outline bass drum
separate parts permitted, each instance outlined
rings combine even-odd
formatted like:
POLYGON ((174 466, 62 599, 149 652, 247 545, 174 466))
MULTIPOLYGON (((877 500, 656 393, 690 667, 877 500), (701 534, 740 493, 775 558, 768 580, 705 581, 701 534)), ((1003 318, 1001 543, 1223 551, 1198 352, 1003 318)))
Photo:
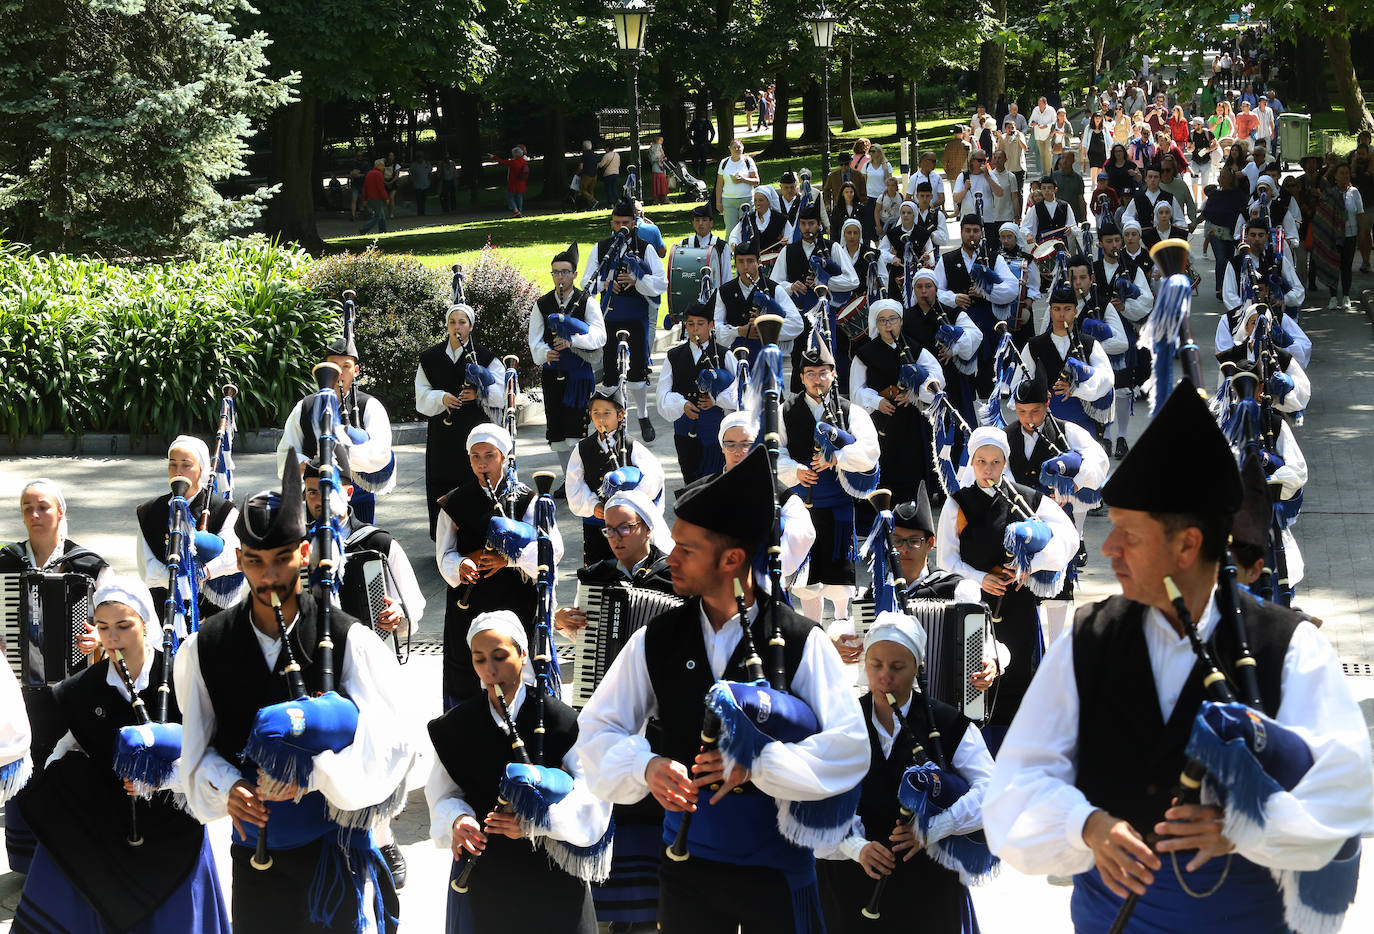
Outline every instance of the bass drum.
MULTIPOLYGON (((711 248, 702 248, 677 245, 670 249, 667 272, 669 281, 668 298, 668 310, 676 322, 681 322, 686 309, 698 301, 700 291, 703 267, 708 265, 713 257, 711 248)), ((718 288, 721 282, 715 282, 714 286, 718 288)))

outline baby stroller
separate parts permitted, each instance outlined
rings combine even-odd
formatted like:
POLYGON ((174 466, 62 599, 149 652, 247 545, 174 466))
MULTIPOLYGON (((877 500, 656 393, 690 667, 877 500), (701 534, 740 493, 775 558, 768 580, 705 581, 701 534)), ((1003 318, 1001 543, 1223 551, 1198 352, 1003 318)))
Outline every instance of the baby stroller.
POLYGON ((707 201, 709 196, 708 188, 704 182, 691 175, 685 162, 677 162, 670 160, 664 160, 678 181, 679 191, 676 200, 680 203, 693 203, 707 201))

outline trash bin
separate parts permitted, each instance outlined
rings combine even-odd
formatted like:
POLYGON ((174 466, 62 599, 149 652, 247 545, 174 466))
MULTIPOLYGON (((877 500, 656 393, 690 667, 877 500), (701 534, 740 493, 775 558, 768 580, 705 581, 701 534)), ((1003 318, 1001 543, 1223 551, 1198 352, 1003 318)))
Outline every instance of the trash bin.
POLYGON ((1290 112, 1286 112, 1278 116, 1278 132, 1280 151, 1285 168, 1289 162, 1297 162, 1309 152, 1310 143, 1311 121, 1310 115, 1290 112))

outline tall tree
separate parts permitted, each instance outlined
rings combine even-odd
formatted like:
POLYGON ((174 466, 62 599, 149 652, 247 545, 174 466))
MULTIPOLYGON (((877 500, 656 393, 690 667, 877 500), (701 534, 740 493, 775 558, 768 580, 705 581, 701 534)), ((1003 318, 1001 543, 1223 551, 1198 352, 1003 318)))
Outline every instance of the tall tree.
POLYGON ((239 4, 233 0, 5 0, 0 3, 0 220, 13 236, 50 250, 81 249, 113 254, 162 254, 190 249, 252 223, 271 189, 259 188, 241 196, 223 195, 214 184, 243 174, 251 118, 288 101, 293 77, 264 78, 266 38, 226 25, 239 4))

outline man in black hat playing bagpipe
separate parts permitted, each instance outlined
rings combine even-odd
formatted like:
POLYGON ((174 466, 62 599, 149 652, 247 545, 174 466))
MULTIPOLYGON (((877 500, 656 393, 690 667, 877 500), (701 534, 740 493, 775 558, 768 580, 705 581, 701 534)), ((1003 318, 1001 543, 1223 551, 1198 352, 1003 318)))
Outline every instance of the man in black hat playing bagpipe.
POLYGON ((380 931, 394 931, 399 910, 391 875, 368 832, 373 823, 400 810, 413 754, 403 723, 399 667, 392 652, 338 608, 323 607, 300 586, 301 569, 310 556, 300 469, 295 452, 288 450, 281 493, 266 491, 245 499, 235 530, 239 540, 239 563, 251 590, 248 599, 208 620, 182 644, 175 658, 176 700, 183 713, 182 767, 189 810, 206 824, 227 814, 233 822, 233 918, 236 931, 352 931, 370 922, 380 931))
POLYGON ((1123 593, 1080 610, 1071 636, 1053 644, 1000 751, 983 813, 992 850, 1022 872, 1076 874, 1071 913, 1077 931, 1132 930, 1204 930, 1216 934, 1335 930, 1354 895, 1359 837, 1372 823, 1370 745, 1364 720, 1350 695, 1333 650, 1316 629, 1285 608, 1258 601, 1228 583, 1226 547, 1242 496, 1234 455, 1194 386, 1185 379, 1174 390, 1103 490, 1113 528, 1103 545, 1123 593))
POLYGON ((995 325, 1000 319, 993 306, 1014 306, 1019 296, 1019 282, 1013 277, 1004 257, 984 241, 982 218, 977 213, 966 213, 960 222, 961 243, 959 249, 945 253, 934 267, 939 300, 945 306, 966 310, 983 335, 978 354, 978 368, 974 383, 977 397, 984 400, 990 396, 994 378, 992 363, 998 341, 995 325))
MULTIPOLYGON (((841 242, 827 240, 823 234, 819 201, 814 201, 796 211, 797 237, 782 250, 769 275, 773 282, 786 287, 803 318, 803 332, 793 348, 793 389, 800 390, 796 375, 800 349, 805 347, 811 332, 821 326, 820 313, 826 314, 824 325, 833 353, 838 345, 836 310, 829 300, 830 293, 850 293, 859 286, 858 275, 849 256, 841 242)), ((847 340, 842 343, 847 350, 847 340)))
POLYGON ((1086 327, 1078 324, 1079 297, 1069 282, 1058 282, 1049 294, 1049 325, 1045 331, 1028 341, 1020 351, 1021 365, 1011 383, 1013 392, 1022 380, 1042 377, 1049 386, 1050 412, 1062 421, 1076 424, 1096 437, 1098 425, 1110 422, 1115 381, 1108 357, 1093 334, 1100 334, 1101 322, 1094 319, 1086 327))
MULTIPOLYGON (((313 368, 319 387, 335 389, 338 399, 334 423, 337 443, 349 451, 352 474, 348 478, 355 489, 349 504, 361 521, 372 522, 375 518, 376 497, 391 492, 396 484, 396 461, 392 448, 392 437, 389 417, 381 401, 356 388, 356 381, 361 374, 360 356, 353 337, 354 305, 350 293, 345 293, 344 312, 344 335, 328 344, 322 363, 313 368)), ((277 469, 279 474, 290 450, 310 452, 317 449, 316 427, 320 419, 319 407, 325 397, 320 393, 313 393, 297 403, 288 416, 277 449, 277 469)))
POLYGON ((557 456, 565 475, 572 449, 586 431, 587 405, 596 383, 594 366, 601 358, 607 335, 600 302, 597 296, 575 286, 578 245, 572 244, 551 259, 551 272, 554 288, 539 298, 530 313, 528 341, 532 358, 540 367, 540 382, 546 419, 546 439, 557 456))
POLYGON ((750 367, 754 365, 763 346, 753 321, 761 314, 775 314, 785 319, 779 341, 785 353, 804 328, 804 322, 786 286, 776 284, 761 275, 759 263, 759 247, 756 240, 735 244, 733 254, 736 276, 722 283, 716 292, 714 319, 715 336, 718 343, 731 350, 741 347, 748 348, 750 367))
POLYGON ((662 838, 669 851, 660 865, 659 926, 665 934, 721 930, 815 931, 822 924, 812 848, 841 840, 857 807, 857 785, 869 765, 866 731, 842 664, 821 629, 757 589, 750 560, 773 526, 774 502, 768 454, 757 447, 736 467, 684 494, 677 502, 669 566, 675 591, 689 599, 682 607, 663 614, 632 635, 580 717, 577 749, 595 795, 617 803, 634 803, 650 793, 668 811, 662 838), (716 730, 719 744, 703 750, 703 696, 709 692, 708 730, 716 730), (641 731, 651 716, 662 725, 662 742, 653 750, 641 731), (765 647, 773 682, 769 685, 755 647, 765 647))
POLYGON ((629 333, 630 366, 627 379, 638 414, 641 435, 647 443, 654 440, 655 434, 647 409, 648 393, 649 357, 659 299, 668 286, 667 277, 659 254, 636 234, 636 210, 632 201, 622 200, 614 206, 610 219, 612 235, 598 242, 591 252, 582 279, 582 288, 603 299, 601 304, 607 335, 603 351, 604 381, 613 385, 619 382, 616 333, 623 330, 629 333))
POLYGON ((1124 262, 1122 255, 1123 238, 1120 230, 1110 220, 1099 224, 1097 235, 1101 256, 1093 262, 1092 279, 1100 300, 1116 311, 1124 333, 1127 348, 1119 355, 1109 353, 1109 359, 1114 371, 1115 391, 1115 457, 1124 458, 1129 446, 1125 439, 1133 406, 1135 389, 1144 384, 1150 371, 1148 352, 1142 355, 1137 345, 1140 327, 1153 308, 1154 298, 1147 275, 1137 264, 1124 262))
POLYGON ((793 588, 811 619, 821 619, 823 598, 831 600, 835 618, 846 618, 855 580, 855 499, 866 497, 879 483, 880 442, 872 420, 863 407, 844 400, 834 391, 835 367, 829 348, 813 341, 801 360, 803 391, 788 398, 780 417, 780 452, 777 477, 807 503, 817 535, 808 566, 793 588))
POLYGON ((732 253, 729 241, 713 233, 714 214, 709 204, 698 204, 691 213, 693 234, 682 241, 680 245, 685 247, 709 249, 707 264, 710 268, 713 283, 723 283, 728 278, 732 268, 732 253))
POLYGON ((656 387, 656 403, 659 413, 673 423, 674 443, 684 484, 722 470, 724 460, 718 437, 718 429, 726 413, 738 407, 738 393, 735 385, 738 369, 737 358, 713 339, 714 304, 698 301, 692 303, 683 314, 683 325, 687 340, 669 350, 656 387))

